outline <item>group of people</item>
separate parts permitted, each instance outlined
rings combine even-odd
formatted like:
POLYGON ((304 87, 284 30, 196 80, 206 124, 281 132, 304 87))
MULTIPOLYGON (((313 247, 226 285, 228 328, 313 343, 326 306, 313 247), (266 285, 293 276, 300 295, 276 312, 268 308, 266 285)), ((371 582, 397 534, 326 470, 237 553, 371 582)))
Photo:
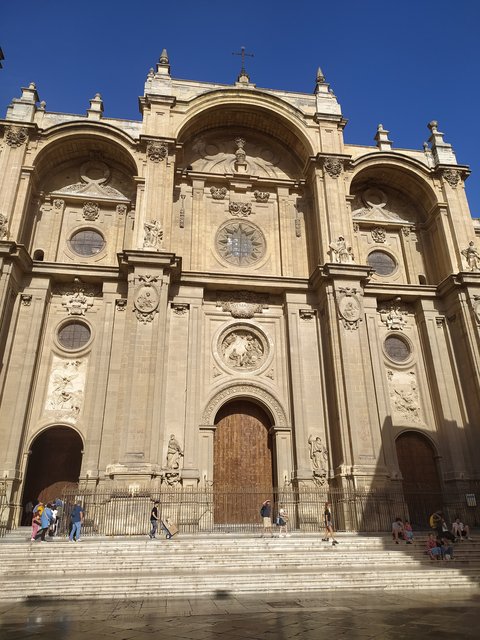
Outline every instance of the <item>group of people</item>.
MULTIPOLYGON (((431 560, 453 560, 454 554, 453 543, 465 540, 471 540, 469 526, 465 524, 457 517, 449 529, 442 511, 438 511, 430 516, 429 522, 430 526, 434 531, 428 535, 425 552, 431 560)), ((412 544, 414 540, 414 534, 410 523, 397 517, 392 524, 392 538, 397 545, 403 540, 408 544, 412 544)))
MULTIPOLYGON (((322 541, 327 542, 332 541, 332 546, 336 546, 339 542, 335 539, 334 532, 333 521, 332 517, 331 504, 327 501, 324 506, 324 521, 325 531, 322 541)), ((263 532, 262 536, 269 535, 273 538, 272 517, 272 506, 271 501, 267 499, 263 503, 260 510, 260 514, 263 524, 263 532)), ((275 524, 279 527, 279 537, 289 537, 288 528, 288 517, 287 510, 283 507, 281 507, 275 520, 275 524)))
MULTIPOLYGON (((39 501, 33 509, 32 516, 32 523, 31 542, 39 541, 45 543, 47 534, 52 537, 58 534, 59 512, 64 506, 63 501, 57 498, 55 501, 46 503, 39 501)), ((73 507, 70 514, 69 540, 77 542, 80 540, 80 535, 84 517, 84 511, 81 502, 77 502, 73 507)))

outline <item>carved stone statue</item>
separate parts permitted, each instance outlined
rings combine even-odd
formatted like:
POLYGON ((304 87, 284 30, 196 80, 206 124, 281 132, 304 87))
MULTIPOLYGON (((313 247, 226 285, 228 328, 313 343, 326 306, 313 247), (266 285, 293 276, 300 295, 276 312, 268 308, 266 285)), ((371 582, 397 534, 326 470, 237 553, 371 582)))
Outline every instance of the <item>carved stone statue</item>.
POLYGON ((180 465, 180 459, 184 454, 182 449, 174 434, 171 434, 167 447, 167 465, 166 465, 168 469, 178 469, 180 465))
POLYGON ((476 248, 474 242, 470 240, 468 247, 460 252, 464 256, 469 269, 472 271, 480 271, 480 254, 476 248))
POLYGON ((327 483, 328 473, 328 450, 323 444, 320 436, 310 435, 308 441, 310 448, 310 457, 312 461, 313 472, 315 478, 323 483, 327 483))
POLYGON ((160 223, 156 220, 151 220, 144 223, 144 229, 145 233, 144 238, 144 248, 153 248, 158 250, 161 246, 163 238, 163 232, 161 228, 160 223))
POLYGON ((332 251, 332 261, 339 263, 351 263, 354 261, 354 257, 353 252, 351 246, 348 246, 343 236, 339 236, 337 241, 331 242, 329 246, 332 251))

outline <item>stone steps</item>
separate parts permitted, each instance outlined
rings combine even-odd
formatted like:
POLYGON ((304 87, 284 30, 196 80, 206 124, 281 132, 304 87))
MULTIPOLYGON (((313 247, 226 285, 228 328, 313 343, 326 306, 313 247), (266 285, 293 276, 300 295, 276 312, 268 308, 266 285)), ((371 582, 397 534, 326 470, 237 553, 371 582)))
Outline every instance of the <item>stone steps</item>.
POLYGON ((151 540, 143 538, 83 538, 80 543, 71 543, 64 538, 54 538, 44 543, 29 543, 29 530, 25 528, 9 535, 0 542, 0 600, 40 598, 115 598, 186 597, 226 593, 238 594, 276 592, 294 592, 353 589, 431 589, 433 584, 451 588, 476 588, 480 583, 480 542, 456 543, 455 548, 456 561, 450 562, 431 562, 424 553, 424 540, 413 545, 394 545, 389 536, 358 536, 351 534, 338 534, 339 545, 334 547, 329 543, 322 543, 318 535, 295 533, 289 538, 262 538, 245 535, 178 536, 171 540, 151 540))

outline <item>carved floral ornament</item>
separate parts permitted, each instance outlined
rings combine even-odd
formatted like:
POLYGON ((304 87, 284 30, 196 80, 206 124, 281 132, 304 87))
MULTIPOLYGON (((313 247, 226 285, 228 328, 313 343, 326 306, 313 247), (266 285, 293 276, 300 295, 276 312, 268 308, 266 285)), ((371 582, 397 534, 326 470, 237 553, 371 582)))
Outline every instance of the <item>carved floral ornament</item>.
POLYGON ((348 330, 356 330, 359 328, 359 324, 362 320, 361 316, 362 310, 361 302, 359 296, 362 295, 361 291, 355 288, 340 288, 338 291, 337 301, 339 316, 344 328, 348 330))
POLYGON ((245 217, 249 216, 252 212, 252 204, 250 203, 234 202, 230 202, 229 207, 229 212, 232 216, 239 217, 245 217))
POLYGON ((166 159, 168 155, 168 147, 167 143, 158 141, 149 141, 147 145, 147 156, 149 160, 153 162, 158 163, 166 159))
POLYGON ((224 200, 227 194, 227 188, 225 187, 218 187, 213 186, 210 188, 210 192, 213 200, 224 200))
POLYGON ((254 196, 257 202, 265 203, 269 201, 270 193, 268 192, 256 190, 255 192, 254 190, 254 196))
POLYGON ((24 127, 19 127, 11 126, 7 128, 5 135, 5 141, 9 146, 14 148, 19 147, 26 143, 28 139, 28 130, 24 127))

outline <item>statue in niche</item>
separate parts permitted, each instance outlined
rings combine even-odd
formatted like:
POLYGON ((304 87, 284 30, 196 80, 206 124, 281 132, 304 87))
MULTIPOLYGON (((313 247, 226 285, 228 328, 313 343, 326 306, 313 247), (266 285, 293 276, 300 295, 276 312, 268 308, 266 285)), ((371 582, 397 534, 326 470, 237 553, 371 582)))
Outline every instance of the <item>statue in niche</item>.
POLYGON ((167 447, 167 469, 178 469, 180 465, 180 459, 184 454, 182 449, 174 434, 171 434, 167 447))
POLYGON ((468 247, 460 252, 465 258, 466 262, 468 266, 471 271, 480 271, 480 254, 476 248, 474 242, 470 240, 468 247))
POLYGON ((153 248, 158 250, 160 246, 163 239, 163 232, 161 228, 160 223, 156 220, 145 221, 144 226, 145 233, 144 240, 144 248, 153 248))
POLYGON ((308 441, 310 448, 310 456, 312 463, 314 478, 322 484, 327 483, 328 473, 328 450, 323 444, 320 436, 316 436, 310 435, 308 441))
POLYGON ((332 251, 332 260, 335 262, 345 264, 354 262, 354 257, 352 247, 348 246, 343 236, 339 236, 337 241, 331 242, 329 246, 332 251))

